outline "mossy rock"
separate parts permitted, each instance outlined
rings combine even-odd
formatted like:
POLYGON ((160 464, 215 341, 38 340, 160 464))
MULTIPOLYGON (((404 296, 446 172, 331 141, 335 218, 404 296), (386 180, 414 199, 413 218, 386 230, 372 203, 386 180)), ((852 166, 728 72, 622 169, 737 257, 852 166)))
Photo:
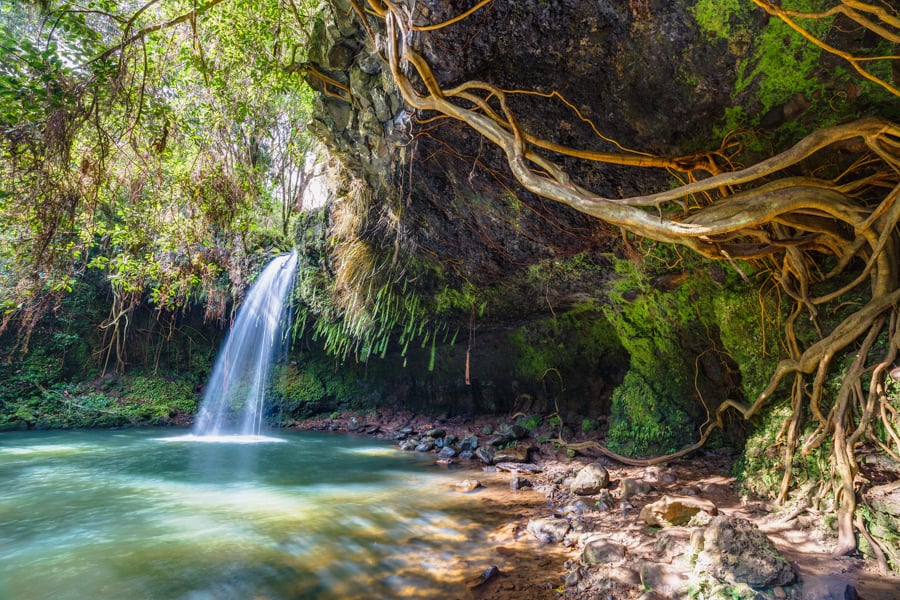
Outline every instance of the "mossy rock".
POLYGON ((640 374, 632 370, 627 373, 623 382, 612 394, 612 411, 607 445, 613 450, 629 456, 645 456, 671 453, 694 441, 695 432, 690 418, 679 406, 657 393, 640 374))

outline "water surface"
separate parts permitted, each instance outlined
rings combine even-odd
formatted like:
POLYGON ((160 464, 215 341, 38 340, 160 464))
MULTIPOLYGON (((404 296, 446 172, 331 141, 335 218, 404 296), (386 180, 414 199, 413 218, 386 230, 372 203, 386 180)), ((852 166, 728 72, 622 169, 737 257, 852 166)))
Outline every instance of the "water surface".
POLYGON ((309 433, 277 433, 280 443, 194 443, 170 438, 172 430, 126 430, 122 431, 14 432, 0 434, 0 598, 17 600, 62 599, 293 599, 442 598, 465 594, 462 576, 453 566, 484 544, 484 526, 477 521, 477 499, 453 490, 455 475, 429 465, 434 457, 396 451, 387 444, 363 438, 309 433))

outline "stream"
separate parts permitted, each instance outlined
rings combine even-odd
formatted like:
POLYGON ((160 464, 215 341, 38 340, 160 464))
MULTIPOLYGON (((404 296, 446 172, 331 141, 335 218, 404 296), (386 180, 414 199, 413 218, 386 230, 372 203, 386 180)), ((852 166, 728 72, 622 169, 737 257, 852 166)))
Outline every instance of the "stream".
POLYGON ((471 566, 459 564, 460 557, 475 556, 485 544, 486 524, 474 496, 460 493, 452 486, 459 476, 433 465, 433 456, 401 452, 381 441, 329 434, 277 432, 278 441, 247 444, 185 441, 177 429, 153 430, 14 432, 0 434, 0 596, 3 600, 78 599, 303 599, 445 598, 465 594, 464 578, 472 575, 471 566))

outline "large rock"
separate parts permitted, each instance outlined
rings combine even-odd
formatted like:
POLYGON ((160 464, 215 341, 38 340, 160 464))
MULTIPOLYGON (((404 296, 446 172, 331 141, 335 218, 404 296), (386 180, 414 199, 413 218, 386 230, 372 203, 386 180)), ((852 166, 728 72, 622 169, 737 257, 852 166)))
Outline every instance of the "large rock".
POLYGON ((495 450, 488 446, 479 446, 475 451, 475 455, 487 465, 493 464, 494 460, 495 450))
POLYGON ((620 489, 621 497, 625 499, 652 491, 652 487, 648 482, 629 478, 623 478, 620 483, 620 489))
POLYGON ((527 531, 542 543, 556 543, 562 541, 570 528, 570 524, 566 519, 548 518, 540 518, 530 520, 527 526, 527 531))
POLYGON ((621 544, 609 541, 605 536, 595 535, 590 537, 585 541, 581 556, 581 561, 588 564, 606 564, 618 562, 624 560, 626 551, 625 547, 621 544))
POLYGON ((656 592, 666 598, 684 597, 678 594, 683 591, 687 578, 686 573, 681 569, 669 564, 653 562, 646 562, 641 565, 640 572, 640 580, 643 587, 648 590, 656 592))
POLYGON ((527 447, 517 445, 504 449, 498 450, 493 457, 493 463, 507 462, 516 463, 525 463, 529 462, 529 451, 527 447))
POLYGON ((569 486, 572 493, 580 495, 591 495, 599 493, 609 485, 609 476, 607 471, 603 466, 598 463, 591 463, 582 468, 576 475, 569 486))
POLYGON ((744 519, 722 515, 713 518, 704 532, 702 541, 703 547, 697 558, 695 569, 706 571, 718 579, 733 583, 745 583, 756 589, 787 585, 794 582, 795 575, 789 563, 778 551, 767 537, 752 523, 744 519))
POLYGON ((717 509, 714 503, 705 499, 687 496, 673 496, 665 495, 658 501, 646 504, 641 510, 640 517, 643 522, 648 525, 662 527, 686 524, 694 515, 702 511, 712 516, 717 515, 717 509))

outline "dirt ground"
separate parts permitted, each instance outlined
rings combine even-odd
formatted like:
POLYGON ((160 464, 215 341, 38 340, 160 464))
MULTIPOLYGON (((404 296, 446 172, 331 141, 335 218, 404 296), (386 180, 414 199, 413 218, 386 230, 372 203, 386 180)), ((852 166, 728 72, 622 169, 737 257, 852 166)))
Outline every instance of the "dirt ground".
MULTIPOLYGON (((660 467, 635 467, 623 465, 586 451, 572 458, 550 444, 539 444, 529 437, 531 462, 542 470, 538 473, 512 473, 485 466, 479 461, 457 461, 451 468, 459 481, 477 479, 482 486, 471 492, 488 521, 497 524, 489 534, 485 554, 462 562, 471 599, 540 600, 555 598, 633 600, 691 597, 683 590, 692 584, 689 560, 692 527, 649 528, 638 518, 642 507, 666 494, 691 495, 713 502, 721 514, 744 518, 758 525, 792 566, 799 583, 759 593, 757 599, 786 598, 817 600, 828 597, 828 582, 848 582, 863 600, 900 600, 900 578, 878 574, 875 563, 860 556, 832 559, 833 535, 824 530, 821 516, 805 512, 786 520, 765 501, 742 498, 732 472, 733 455, 725 452, 700 452, 660 467), (576 497, 570 494, 565 481, 590 461, 604 464, 611 478, 603 509, 596 510, 597 496, 576 497), (526 530, 531 519, 563 515, 580 498, 588 507, 582 514, 567 513, 574 530, 560 543, 542 544, 526 530), (580 561, 580 535, 587 533, 599 534, 627 548, 625 559, 606 565, 584 566, 580 561), (626 480, 645 482, 647 491, 623 499, 622 482, 626 480), (514 490, 509 483, 516 474, 529 480, 532 487, 514 490)), ((411 427, 419 433, 436 426, 460 437, 476 435, 481 443, 486 443, 485 426, 497 421, 488 419, 437 421, 402 411, 367 414, 363 422, 354 415, 303 423, 303 429, 322 429, 372 435, 390 440, 402 427, 411 427)))

